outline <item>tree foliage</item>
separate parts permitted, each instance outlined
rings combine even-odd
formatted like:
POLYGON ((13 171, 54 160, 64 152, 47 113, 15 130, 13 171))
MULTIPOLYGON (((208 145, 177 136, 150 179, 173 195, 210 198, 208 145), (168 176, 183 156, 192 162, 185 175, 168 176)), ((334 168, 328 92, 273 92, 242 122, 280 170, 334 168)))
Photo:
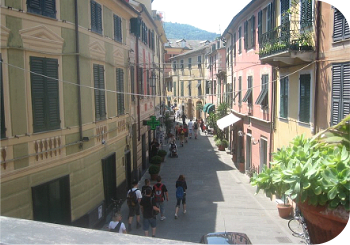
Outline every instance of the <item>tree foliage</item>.
POLYGON ((189 40, 207 40, 212 41, 216 39, 221 34, 212 33, 195 27, 187 24, 174 23, 170 22, 164 22, 164 27, 166 35, 168 39, 184 39, 182 38, 189 40))

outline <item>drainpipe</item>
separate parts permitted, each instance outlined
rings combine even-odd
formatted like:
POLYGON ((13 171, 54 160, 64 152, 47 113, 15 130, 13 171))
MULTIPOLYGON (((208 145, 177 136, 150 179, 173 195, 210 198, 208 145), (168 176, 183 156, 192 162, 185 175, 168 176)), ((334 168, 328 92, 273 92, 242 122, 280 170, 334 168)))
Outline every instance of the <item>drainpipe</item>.
POLYGON ((276 82, 275 80, 277 76, 276 77, 276 72, 274 68, 272 66, 271 70, 272 76, 272 81, 275 81, 272 85, 272 89, 271 93, 272 93, 271 112, 271 117, 270 132, 269 159, 269 163, 272 159, 272 154, 271 154, 273 150, 274 142, 275 121, 276 115, 275 116, 276 111, 276 107, 275 109, 276 103, 276 92, 277 80, 276 82))
POLYGON ((74 1, 75 9, 75 26, 76 46, 76 60, 77 78, 77 82, 78 86, 77 89, 78 109, 78 118, 79 130, 79 134, 80 142, 79 147, 81 150, 83 146, 82 139, 83 141, 82 124, 82 118, 81 99, 81 89, 80 84, 81 86, 80 75, 80 68, 79 39, 79 34, 78 27, 79 29, 78 20, 78 5, 77 0, 74 1))
POLYGON ((315 134, 317 133, 317 118, 318 100, 318 93, 319 73, 319 68, 320 64, 319 60, 320 48, 320 36, 321 16, 321 11, 322 3, 321 1, 317 1, 317 14, 316 33, 316 61, 315 80, 315 93, 314 112, 314 129, 312 133, 315 134))
MULTIPOLYGON (((231 58, 230 56, 231 62, 231 80, 232 90, 234 85, 233 82, 233 54, 234 56, 233 51, 233 33, 228 32, 226 33, 230 34, 231 38, 231 58)), ((233 100, 232 99, 231 104, 230 106, 232 107, 233 100)), ((233 96, 234 98, 234 93, 233 96)))

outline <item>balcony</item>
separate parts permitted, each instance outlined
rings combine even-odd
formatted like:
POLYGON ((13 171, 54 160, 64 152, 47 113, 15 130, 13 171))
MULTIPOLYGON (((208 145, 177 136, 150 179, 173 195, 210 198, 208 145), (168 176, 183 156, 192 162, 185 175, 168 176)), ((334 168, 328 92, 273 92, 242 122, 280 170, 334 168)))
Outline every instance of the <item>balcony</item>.
POLYGON ((259 57, 262 63, 280 67, 286 67, 292 65, 300 65, 312 62, 315 58, 313 37, 314 33, 312 31, 312 22, 308 23, 302 23, 303 28, 299 29, 300 22, 288 22, 261 35, 259 39, 259 57))

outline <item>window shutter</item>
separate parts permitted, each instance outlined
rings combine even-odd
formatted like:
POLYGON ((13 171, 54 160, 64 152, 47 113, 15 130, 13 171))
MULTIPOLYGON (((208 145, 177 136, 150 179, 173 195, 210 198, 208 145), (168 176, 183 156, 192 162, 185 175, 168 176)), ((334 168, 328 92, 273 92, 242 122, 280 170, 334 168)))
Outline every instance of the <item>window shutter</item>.
POLYGON ((340 121, 341 103, 341 95, 342 91, 341 86, 341 71, 342 69, 341 64, 333 64, 332 73, 332 115, 331 124, 334 125, 338 124, 340 121))
POLYGON ((342 117, 341 119, 345 118, 346 116, 350 114, 350 63, 345 63, 343 67, 343 104, 342 117))
POLYGON ((99 88, 101 89, 100 92, 100 113, 101 119, 105 119, 106 117, 105 100, 105 93, 104 88, 105 90, 104 83, 104 66, 100 65, 99 66, 99 88))
POLYGON ((244 24, 244 47, 247 51, 248 47, 248 21, 245 21, 244 24))
POLYGON ((174 94, 175 97, 176 95, 177 90, 176 86, 176 82, 173 82, 174 94))
POLYGON ((56 10, 55 1, 57 0, 42 0, 43 2, 43 15, 48 17, 55 18, 56 18, 56 10))
POLYGON ((59 88, 58 81, 55 79, 58 79, 58 60, 54 59, 45 59, 46 63, 46 76, 49 77, 46 81, 47 87, 47 106, 48 112, 47 110, 48 120, 48 129, 55 129, 60 127, 59 103, 59 88), (54 79, 49 79, 51 78, 56 78, 54 79))
POLYGON ((96 32, 96 25, 97 27, 96 20, 97 22, 96 17, 96 3, 95 1, 91 1, 91 30, 95 32, 96 32))
POLYGON ((299 120, 302 122, 306 122, 307 124, 310 120, 310 84, 311 78, 310 74, 303 74, 301 75, 300 76, 300 97, 299 120))
POLYGON ((289 8, 290 7, 289 0, 281 0, 281 25, 285 25, 285 24, 289 23, 289 15, 287 11, 289 8))
POLYGON ((288 116, 288 77, 283 77, 285 78, 280 79, 280 117, 285 118, 289 117, 288 116))
POLYGON ((131 66, 130 69, 130 74, 131 90, 131 100, 134 101, 135 99, 135 75, 134 71, 135 72, 134 66, 131 66))
POLYGON ((262 30, 262 11, 259 11, 258 14, 258 40, 259 44, 261 44, 262 30))
POLYGON ((181 96, 184 96, 184 81, 181 81, 181 96))
POLYGON ((238 103, 241 104, 242 100, 242 96, 241 98, 242 94, 242 78, 243 77, 239 76, 239 92, 238 103))
POLYGON ((341 12, 337 9, 334 9, 334 17, 333 34, 333 41, 337 41, 342 39, 343 37, 343 21, 344 17, 341 12))
POLYGON ((301 11, 300 20, 300 24, 302 28, 307 27, 311 25, 312 25, 312 1, 306 0, 302 0, 301 3, 301 11))
POLYGON ((241 44, 242 40, 241 36, 242 38, 241 33, 241 27, 239 27, 239 48, 238 49, 239 55, 242 51, 242 42, 241 44))
POLYGON ((41 1, 39 0, 27 0, 28 12, 39 14, 41 14, 41 1))
POLYGON ((97 30, 96 31, 100 34, 102 34, 102 9, 101 5, 96 3, 96 21, 97 27, 96 25, 97 30))
POLYGON ((266 16, 267 20, 267 26, 266 30, 267 32, 271 31, 272 28, 271 23, 271 3, 269 3, 269 5, 267 7, 267 12, 266 16))
POLYGON ((32 73, 31 74, 31 85, 32 99, 33 121, 33 128, 34 132, 38 132, 46 130, 45 115, 45 89, 43 85, 45 84, 44 77, 36 74, 44 74, 44 62, 43 58, 31 57, 30 60, 30 65, 32 73))
POLYGON ((124 91, 124 73, 123 69, 119 68, 116 69, 117 85, 117 106, 118 110, 117 111, 118 115, 123 115, 125 110, 124 91), (120 93, 121 92, 123 93, 120 93))
POLYGON ((254 47, 255 45, 255 16, 253 15, 251 19, 251 47, 254 47))
POLYGON ((121 21, 122 22, 120 17, 115 15, 114 16, 114 40, 120 42, 122 42, 122 30, 121 23, 122 25, 121 21))
POLYGON ((95 92, 94 90, 95 98, 95 114, 96 120, 100 120, 101 116, 100 107, 100 98, 99 93, 100 95, 99 84, 99 68, 97 64, 94 64, 93 66, 94 80, 94 84, 95 92))

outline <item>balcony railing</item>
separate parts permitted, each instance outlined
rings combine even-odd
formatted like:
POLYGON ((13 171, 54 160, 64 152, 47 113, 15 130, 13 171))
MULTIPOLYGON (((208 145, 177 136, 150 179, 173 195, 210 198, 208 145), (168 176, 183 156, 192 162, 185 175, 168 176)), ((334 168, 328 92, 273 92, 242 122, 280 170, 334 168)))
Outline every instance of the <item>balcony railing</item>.
POLYGON ((313 50, 312 33, 306 28, 312 27, 312 22, 308 23, 303 23, 303 27, 301 31, 299 27, 300 22, 286 22, 286 23, 275 28, 267 32, 262 34, 259 38, 259 57, 261 58, 278 53, 289 50, 313 50))

